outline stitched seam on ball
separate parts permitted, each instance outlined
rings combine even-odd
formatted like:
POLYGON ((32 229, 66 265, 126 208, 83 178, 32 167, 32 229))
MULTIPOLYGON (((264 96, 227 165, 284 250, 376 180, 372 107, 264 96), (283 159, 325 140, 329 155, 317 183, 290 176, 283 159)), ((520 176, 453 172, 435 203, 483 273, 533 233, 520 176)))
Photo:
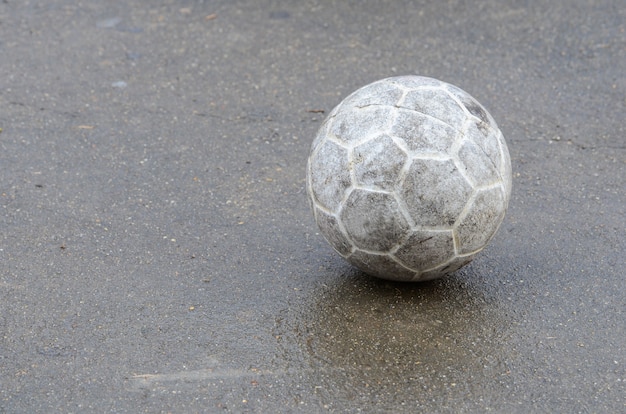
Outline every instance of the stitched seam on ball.
POLYGON ((453 225, 453 229, 457 229, 460 222, 462 222, 469 213, 469 211, 473 205, 476 199, 477 195, 479 191, 475 189, 473 189, 472 193, 469 198, 466 202, 463 209, 462 209, 453 225))
MULTIPOLYGON (((467 131, 467 127, 465 125, 470 118, 474 119, 483 124, 485 123, 483 120, 473 115, 461 101, 450 91, 446 88, 444 88, 445 93, 453 99, 462 109, 466 113, 467 117, 463 129, 467 131)), ((505 160, 503 156, 499 139, 502 134, 500 130, 494 127, 495 125, 486 124, 489 129, 498 132, 499 137, 497 138, 500 158, 502 158, 503 164, 505 160)), ((501 180, 504 180, 503 176, 500 170, 491 158, 486 152, 480 145, 476 144, 480 149, 487 157, 500 177, 501 180)))
POLYGON ((466 170, 465 163, 460 159, 459 154, 462 144, 465 140, 467 129, 468 119, 466 119, 463 125, 463 130, 457 138, 450 148, 451 157, 456 167, 460 174, 470 185, 472 189, 476 188, 477 184, 472 176, 470 176, 466 170))
MULTIPOLYGON (((446 122, 440 119, 433 116, 417 110, 407 107, 396 104, 397 105, 377 104, 373 103, 371 104, 355 106, 353 108, 363 109, 371 106, 388 107, 410 111, 424 116, 431 119, 439 122, 461 133, 461 130, 446 122)), ((346 109, 347 112, 350 108, 346 109)), ((342 112, 344 111, 339 111, 342 112)))

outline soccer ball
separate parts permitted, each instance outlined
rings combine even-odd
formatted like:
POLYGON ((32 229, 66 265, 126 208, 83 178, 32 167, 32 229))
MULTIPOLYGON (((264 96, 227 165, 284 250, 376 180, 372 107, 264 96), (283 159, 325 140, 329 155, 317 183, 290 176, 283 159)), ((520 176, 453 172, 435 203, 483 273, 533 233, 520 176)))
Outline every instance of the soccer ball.
POLYGON ((471 261, 487 244, 500 226, 508 206, 512 183, 510 158, 504 138, 490 114, 470 95, 457 87, 431 78, 415 76, 403 76, 380 80, 355 91, 334 108, 323 123, 313 142, 307 165, 307 191, 316 222, 322 234, 332 247, 349 262, 368 274, 385 279, 401 281, 418 281, 434 279, 457 270, 471 261))

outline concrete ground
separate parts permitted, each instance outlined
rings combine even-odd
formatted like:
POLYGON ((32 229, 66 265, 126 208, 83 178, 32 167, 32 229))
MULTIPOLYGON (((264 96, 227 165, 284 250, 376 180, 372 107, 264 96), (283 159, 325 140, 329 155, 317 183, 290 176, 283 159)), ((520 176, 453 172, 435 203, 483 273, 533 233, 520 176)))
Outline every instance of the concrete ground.
POLYGON ((622 0, 347 1, 53 0, 0 0, 0 413, 101 412, 450 412, 540 412, 605 413, 626 411, 626 293, 624 276, 626 241, 626 8, 622 0), (509 212, 495 240, 471 265, 440 281, 408 285, 373 280, 346 264, 317 233, 304 192, 304 167, 312 138, 326 114, 348 93, 372 81, 401 73, 436 77, 465 89, 490 110, 507 139, 513 163, 514 187, 509 212))

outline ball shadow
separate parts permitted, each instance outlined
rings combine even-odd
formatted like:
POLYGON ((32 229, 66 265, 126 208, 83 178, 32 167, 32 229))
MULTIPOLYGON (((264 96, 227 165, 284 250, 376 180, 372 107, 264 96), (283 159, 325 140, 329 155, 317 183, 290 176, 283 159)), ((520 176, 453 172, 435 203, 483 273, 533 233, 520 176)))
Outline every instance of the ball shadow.
POLYGON ((361 399, 368 403, 385 403, 408 401, 459 398, 472 392, 472 383, 495 376, 506 375, 507 368, 503 349, 506 343, 508 323, 495 298, 490 298, 484 289, 484 279, 472 273, 472 269, 464 269, 455 274, 433 281, 415 284, 390 282, 374 279, 356 270, 351 270, 332 286, 327 286, 307 312, 309 317, 304 320, 299 342, 307 355, 318 393, 337 407, 338 401, 361 399))

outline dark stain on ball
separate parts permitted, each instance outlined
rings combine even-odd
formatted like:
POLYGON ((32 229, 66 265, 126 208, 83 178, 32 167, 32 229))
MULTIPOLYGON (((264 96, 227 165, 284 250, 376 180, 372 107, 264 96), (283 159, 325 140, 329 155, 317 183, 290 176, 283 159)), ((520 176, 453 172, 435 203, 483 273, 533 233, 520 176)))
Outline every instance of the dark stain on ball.
POLYGON ((465 103, 465 106, 470 113, 481 120, 482 121, 487 125, 489 125, 490 124, 488 116, 485 111, 480 105, 472 103, 465 103))
POLYGON ((418 242, 416 243, 421 244, 425 242, 434 238, 434 236, 429 236, 431 237, 428 237, 424 239, 418 241, 418 242))

